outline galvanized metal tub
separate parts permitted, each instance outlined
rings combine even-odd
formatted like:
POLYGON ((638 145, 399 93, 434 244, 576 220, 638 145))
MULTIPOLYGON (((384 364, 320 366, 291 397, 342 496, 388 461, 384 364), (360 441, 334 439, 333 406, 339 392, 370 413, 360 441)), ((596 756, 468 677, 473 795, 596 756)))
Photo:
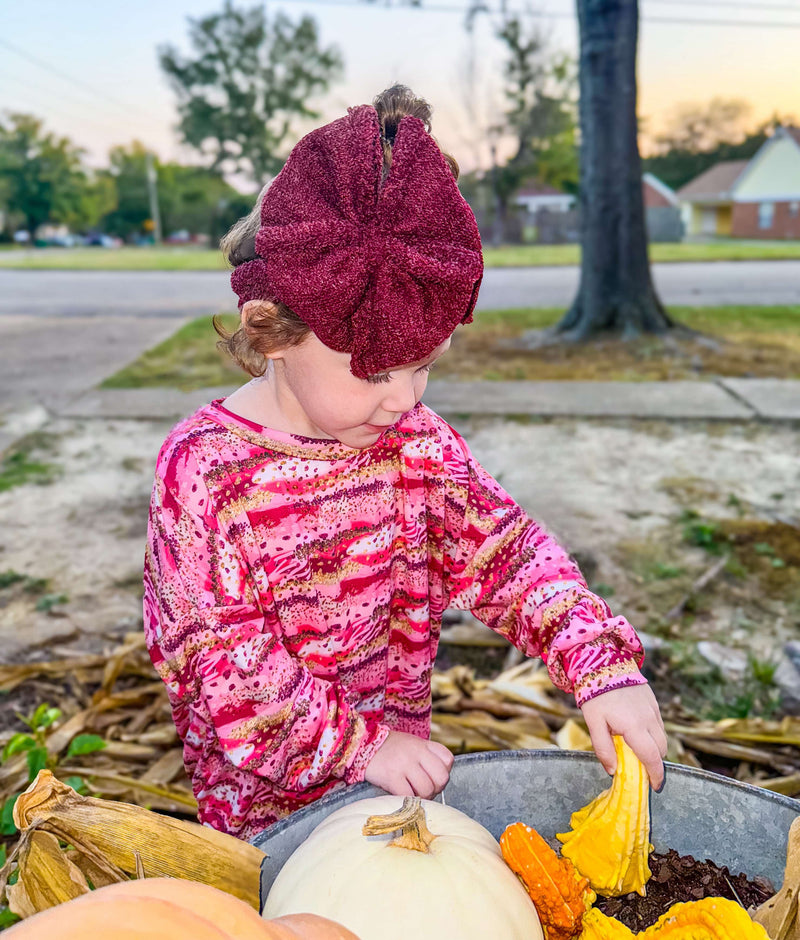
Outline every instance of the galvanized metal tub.
MULTIPOLYGON (((669 848, 729 867, 732 872, 764 877, 780 888, 790 825, 800 813, 799 801, 711 773, 668 763, 664 791, 651 796, 652 842, 659 853, 669 848)), ((511 822, 523 821, 537 829, 548 841, 569 828, 569 816, 609 785, 609 778, 592 754, 552 750, 490 752, 456 757, 451 777, 444 793, 446 803, 463 811, 489 829, 497 839, 511 822)), ((332 792, 318 802, 285 818, 250 841, 267 854, 262 864, 261 885, 262 905, 283 863, 327 815, 352 801, 384 793, 366 783, 332 792)))

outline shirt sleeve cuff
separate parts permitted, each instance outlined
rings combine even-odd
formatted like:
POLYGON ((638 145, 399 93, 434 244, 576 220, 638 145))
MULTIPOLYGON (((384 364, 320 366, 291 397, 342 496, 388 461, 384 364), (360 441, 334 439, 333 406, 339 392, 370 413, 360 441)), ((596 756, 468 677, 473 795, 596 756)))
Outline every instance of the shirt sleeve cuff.
POLYGON ((619 660, 611 664, 600 667, 581 676, 576 682, 573 690, 577 706, 581 707, 589 700, 606 692, 616 689, 645 684, 648 682, 640 671, 635 660, 633 658, 626 660, 619 660))
POLYGON ((646 681, 639 671, 644 655, 641 643, 632 626, 624 617, 597 618, 593 607, 586 603, 580 603, 572 609, 567 623, 556 636, 548 652, 546 660, 550 676, 557 687, 574 694, 578 706, 601 693, 626 686, 642 684, 646 681))
POLYGON ((356 750, 353 757, 345 771, 343 779, 348 785, 363 782, 367 766, 388 736, 390 730, 382 725, 376 724, 368 727, 366 733, 356 750))

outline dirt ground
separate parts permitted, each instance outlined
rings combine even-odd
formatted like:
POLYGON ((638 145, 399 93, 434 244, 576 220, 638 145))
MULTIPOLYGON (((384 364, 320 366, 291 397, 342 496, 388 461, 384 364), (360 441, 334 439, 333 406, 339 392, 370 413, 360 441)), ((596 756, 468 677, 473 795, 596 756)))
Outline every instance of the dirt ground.
POLYGON ((795 330, 768 334, 754 330, 740 330, 729 336, 715 335, 655 337, 647 336, 632 340, 608 339, 595 341, 593 355, 587 355, 584 344, 548 344, 537 349, 540 331, 533 330, 520 340, 519 331, 511 319, 496 318, 489 324, 481 324, 481 330, 458 330, 448 353, 435 367, 437 378, 508 380, 593 380, 656 381, 704 379, 727 376, 795 378, 800 376, 800 338, 795 330))
MULTIPOLYGON (((672 664, 696 673, 697 663, 688 645, 700 639, 721 641, 767 663, 785 640, 800 637, 800 428, 754 424, 569 420, 534 422, 486 420, 459 423, 478 458, 534 517, 546 524, 580 560, 590 584, 634 624, 670 646, 672 664), (717 571, 702 590, 692 590, 693 582, 716 567, 717 571), (678 615, 667 616, 679 604, 678 615)), ((63 649, 91 651, 141 623, 141 569, 153 464, 169 425, 158 421, 77 421, 55 420, 23 443, 27 461, 50 469, 0 494, 0 641, 3 661, 53 657, 63 649)))

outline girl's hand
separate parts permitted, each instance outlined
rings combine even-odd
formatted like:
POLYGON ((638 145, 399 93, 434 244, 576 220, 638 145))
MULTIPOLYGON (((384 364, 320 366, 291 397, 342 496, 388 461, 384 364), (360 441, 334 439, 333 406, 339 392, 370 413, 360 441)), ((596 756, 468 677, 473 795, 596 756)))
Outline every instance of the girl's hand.
POLYGON ((609 691, 596 696, 585 703, 581 709, 588 728, 596 755, 607 772, 612 775, 616 768, 616 757, 612 739, 613 734, 620 734, 645 767, 654 789, 659 790, 664 780, 663 760, 667 750, 667 739, 657 702, 649 685, 637 685, 609 691))
POLYGON ((443 745, 403 732, 392 731, 367 765, 365 776, 366 781, 397 796, 417 796, 430 800, 444 789, 448 781, 454 758, 451 752, 443 745))

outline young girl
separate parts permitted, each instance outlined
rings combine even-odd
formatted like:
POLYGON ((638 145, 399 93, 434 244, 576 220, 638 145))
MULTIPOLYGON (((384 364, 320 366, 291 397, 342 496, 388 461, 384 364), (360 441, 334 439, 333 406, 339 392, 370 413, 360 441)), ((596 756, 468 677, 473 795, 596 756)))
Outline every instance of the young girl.
POLYGON ((429 135, 430 108, 400 85, 303 138, 249 217, 235 226, 224 242, 241 311, 241 326, 224 344, 254 379, 226 399, 208 404, 172 430, 158 457, 146 555, 144 625, 153 662, 166 683, 202 822, 246 839, 337 786, 366 780, 392 793, 432 797, 447 784, 453 756, 430 739, 431 677, 444 609, 468 609, 529 656, 542 656, 556 685, 575 694, 603 766, 614 771, 613 733, 622 733, 660 785, 666 742, 655 698, 638 669, 643 650, 631 626, 589 590, 571 558, 477 463, 459 434, 420 402, 431 366, 446 350, 455 327, 470 320, 483 270, 478 227, 456 184, 457 166, 429 135))

